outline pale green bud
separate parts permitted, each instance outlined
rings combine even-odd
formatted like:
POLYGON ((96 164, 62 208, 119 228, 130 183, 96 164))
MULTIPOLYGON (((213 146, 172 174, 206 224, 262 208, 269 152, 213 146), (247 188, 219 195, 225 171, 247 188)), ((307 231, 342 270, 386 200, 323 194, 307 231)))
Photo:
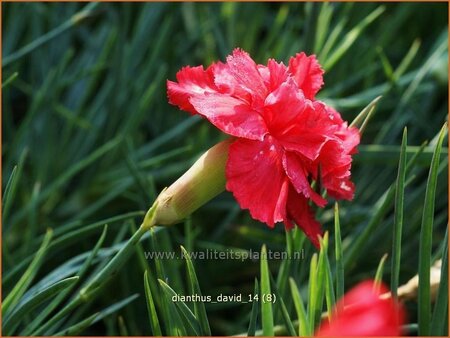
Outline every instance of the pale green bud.
POLYGON ((208 150, 193 164, 191 168, 169 187, 163 190, 158 197, 155 203, 155 207, 152 219, 153 225, 168 225, 180 222, 200 207, 225 190, 225 167, 228 156, 229 147, 233 140, 229 139, 219 143, 208 150))

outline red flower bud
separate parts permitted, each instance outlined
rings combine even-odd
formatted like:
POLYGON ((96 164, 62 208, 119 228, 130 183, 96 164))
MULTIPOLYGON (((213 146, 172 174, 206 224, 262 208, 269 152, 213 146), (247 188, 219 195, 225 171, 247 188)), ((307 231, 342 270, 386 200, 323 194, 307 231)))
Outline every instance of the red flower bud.
POLYGON ((385 285, 375 289, 373 281, 366 281, 358 285, 350 291, 336 304, 335 313, 330 322, 326 319, 320 327, 316 335, 319 336, 397 336, 401 335, 401 326, 404 322, 404 312, 402 306, 392 298, 383 299, 379 297, 388 291, 385 285))

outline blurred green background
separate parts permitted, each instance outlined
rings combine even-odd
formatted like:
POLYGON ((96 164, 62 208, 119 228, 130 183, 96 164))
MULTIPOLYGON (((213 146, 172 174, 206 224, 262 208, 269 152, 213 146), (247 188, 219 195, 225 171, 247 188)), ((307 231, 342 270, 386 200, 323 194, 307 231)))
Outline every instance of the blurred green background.
MULTIPOLYGON (((169 105, 166 96, 166 79, 174 80, 176 72, 184 65, 207 65, 216 60, 223 60, 236 47, 244 48, 259 63, 265 63, 269 57, 285 62, 297 52, 315 53, 326 71, 325 84, 318 97, 333 105, 349 122, 378 95, 383 96, 363 136, 359 153, 354 159, 353 179, 357 188, 354 201, 340 204, 344 252, 346 289, 363 279, 373 276, 383 254, 392 252, 393 199, 383 204, 388 188, 395 182, 403 127, 408 126, 408 160, 424 141, 430 142, 406 178, 415 177, 406 188, 400 285, 417 274, 419 238, 428 169, 437 134, 448 116, 448 4, 444 3, 73 3, 2 3, 2 191, 9 190, 3 205, 2 233, 3 297, 14 287, 39 247, 47 228, 54 229, 53 238, 38 271, 29 281, 35 291, 52 281, 74 275, 87 256, 79 256, 93 250, 105 223, 109 225, 106 238, 87 275, 94 273, 114 252, 115 245, 127 239, 159 192, 181 175, 200 154, 225 137, 207 122, 169 105)), ((248 212, 241 210, 227 191, 197 211, 188 222, 158 231, 156 244, 160 250, 176 250, 182 243, 188 250, 237 249, 259 251, 263 242, 272 250, 284 250, 286 243, 282 224, 273 230, 251 219, 248 212)), ((144 295, 143 268, 155 271, 155 263, 135 255, 96 300, 79 306, 65 321, 41 334, 53 334, 91 314, 108 309, 104 316, 80 333, 91 335, 151 335, 144 295), (124 306, 108 307, 126 298, 124 306)), ((194 261, 203 295, 250 293, 259 274, 259 262, 228 260, 194 261)), ((212 333, 218 335, 239 334, 247 330, 251 304, 226 303, 206 305, 212 333)), ((448 163, 446 146, 441 157, 436 197, 433 237, 433 257, 439 257, 447 225, 448 163)), ((182 260, 162 261, 168 283, 181 294, 187 294, 185 266, 182 260)), ((310 258, 315 249, 305 242, 305 259, 289 269, 300 286, 306 285, 310 258)), ((34 321, 43 308, 37 308, 26 317, 17 332, 30 335, 46 318, 34 321)), ((333 241, 333 211, 331 202, 318 216, 333 241)), ((415 323, 417 303, 413 300, 407 303, 409 323, 415 323)), ((141 244, 144 251, 157 249, 147 237, 141 244)), ((273 275, 277 278, 280 262, 273 260, 270 264, 273 275)), ((382 279, 389 283, 390 266, 387 262, 382 279)))

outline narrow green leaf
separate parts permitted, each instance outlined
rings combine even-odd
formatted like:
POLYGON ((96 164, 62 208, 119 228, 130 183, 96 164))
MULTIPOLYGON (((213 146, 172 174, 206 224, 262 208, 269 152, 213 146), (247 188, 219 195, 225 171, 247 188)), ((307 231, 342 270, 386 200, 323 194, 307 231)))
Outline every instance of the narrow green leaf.
POLYGON ((328 315, 329 319, 331 318, 333 309, 335 304, 336 300, 333 284, 333 278, 330 263, 328 257, 328 255, 325 255, 325 296, 327 308, 328 315))
POLYGON ((269 272, 270 280, 272 284, 273 288, 273 292, 275 295, 276 303, 281 311, 282 318, 284 322, 287 329, 289 335, 292 336, 296 336, 296 332, 292 321, 287 310, 285 303, 281 294, 280 294, 272 275, 269 270, 269 272))
POLYGON ((448 311, 448 229, 447 229, 444 241, 444 246, 442 250, 442 256, 440 280, 439 288, 437 294, 431 324, 431 330, 430 334, 433 336, 448 336, 448 328, 445 324, 448 317, 447 315, 448 311))
POLYGON ((336 201, 334 210, 335 232, 335 246, 336 268, 336 298, 339 299, 344 295, 344 270, 343 255, 341 233, 340 227, 339 212, 339 207, 336 201))
MULTIPOLYGON (((361 145, 359 148, 359 152, 354 161, 367 164, 372 163, 387 165, 394 165, 398 166, 401 147, 393 145, 383 145, 374 144, 370 145, 361 145)), ((429 167, 430 162, 433 154, 433 149, 426 148, 428 149, 423 149, 417 159, 417 165, 424 167, 429 167)), ((413 156, 422 148, 418 146, 407 146, 406 151, 406 156, 413 156)), ((442 152, 443 155, 448 155, 448 149, 443 147, 442 152)))
POLYGON ((104 268, 87 283, 87 285, 80 290, 80 298, 89 298, 89 294, 102 287, 106 284, 106 282, 116 275, 117 271, 120 269, 130 256, 134 253, 136 245, 147 230, 141 226, 126 243, 122 248, 108 263, 104 268))
POLYGON ((82 117, 78 116, 76 112, 73 111, 65 106, 61 104, 53 104, 52 108, 55 114, 56 114, 60 117, 66 120, 68 124, 76 126, 78 128, 90 131, 94 128, 90 121, 82 117))
POLYGON ((32 41, 32 42, 13 53, 4 57, 2 64, 2 68, 30 53, 37 48, 57 37, 69 29, 74 27, 82 21, 91 15, 93 10, 100 3, 88 3, 82 10, 75 14, 61 25, 55 28, 47 33, 32 41))
POLYGON ((336 49, 335 44, 337 40, 343 31, 348 20, 349 19, 344 16, 339 21, 328 35, 328 37, 324 45, 319 54, 318 59, 320 60, 321 64, 324 64, 325 60, 327 60, 331 51, 336 49))
MULTIPOLYGON (((68 294, 73 290, 77 283, 73 283, 70 287, 60 294, 47 306, 29 323, 21 335, 25 336, 29 336, 32 332, 38 328, 45 319, 57 306, 61 304, 68 294)), ((87 258, 79 270, 77 274, 81 280, 85 276, 88 270, 101 247, 106 237, 108 227, 105 223, 101 236, 87 258)))
POLYGON ((411 63, 415 56, 416 56, 419 49, 421 43, 419 39, 416 39, 411 46, 407 53, 403 59, 400 64, 394 72, 394 79, 397 81, 404 73, 411 63))
MULTIPOLYGON (((190 329, 194 331, 195 335, 200 335, 200 325, 196 317, 185 303, 180 301, 175 302, 175 303, 180 312, 185 319, 186 321, 189 325, 190 329)), ((172 299, 172 297, 177 297, 177 293, 167 284, 163 281, 159 279, 160 280, 158 280, 163 290, 166 294, 168 297, 168 299, 172 299)))
POLYGON ((119 332, 121 336, 129 336, 129 333, 127 328, 125 324, 125 322, 122 316, 118 316, 118 322, 119 332))
POLYGON ((68 337, 78 336, 87 328, 92 324, 99 314, 100 313, 95 313, 87 318, 73 325, 68 328, 58 332, 53 335, 57 337, 64 336, 70 336, 68 337))
POLYGON ((18 165, 14 166, 6 185, 2 197, 2 209, 4 212, 6 202, 7 202, 11 189, 12 183, 14 182, 14 178, 17 170, 17 166, 18 165))
MULTIPOLYGON (((161 297, 160 299, 162 311, 161 310, 162 318, 162 323, 164 323, 168 335, 172 336, 177 335, 176 327, 174 323, 171 323, 176 319, 170 315, 170 309, 173 307, 175 310, 174 304, 166 297, 161 297)), ((163 263, 158 257, 154 257, 154 262, 156 270, 156 275, 158 279, 164 280, 167 278, 163 263)), ((156 253, 160 250, 156 236, 155 228, 150 228, 152 248, 156 253)), ((160 289, 158 284, 154 286, 154 290, 158 290, 160 289)))
POLYGON ((13 82, 18 76, 18 72, 15 72, 7 78, 2 84, 1 88, 3 89, 13 82))
POLYGON ((333 6, 330 5, 330 3, 325 2, 321 4, 320 14, 319 13, 316 25, 316 31, 314 43, 314 53, 318 53, 322 49, 325 39, 328 34, 329 25, 330 23, 333 12, 333 6))
POLYGON ((100 228, 107 224, 111 225, 117 223, 130 219, 137 217, 143 217, 146 213, 142 211, 134 211, 130 212, 100 220, 96 222, 88 224, 83 224, 77 221, 68 223, 61 226, 57 228, 54 232, 55 236, 62 236, 75 228, 86 228, 90 227, 95 228, 100 228))
POLYGON ((261 314, 263 334, 265 336, 273 336, 274 334, 273 310, 272 306, 272 302, 267 300, 268 295, 271 295, 270 279, 269 275, 269 271, 267 257, 267 250, 265 245, 263 245, 261 251, 260 263, 261 275, 261 314))
MULTIPOLYGON (((123 154, 124 160, 125 158, 126 167, 130 175, 128 175, 134 179, 135 185, 141 193, 143 200, 151 200, 151 195, 150 197, 151 189, 149 183, 146 178, 139 169, 139 165, 133 155, 133 151, 132 146, 130 143, 130 139, 126 139, 128 140, 122 144, 121 150, 123 154)), ((124 131, 121 133, 126 134, 126 132, 124 131)))
POLYGON ((248 330, 247 332, 247 336, 255 336, 257 320, 258 316, 260 294, 259 293, 259 287, 257 278, 255 278, 255 284, 254 291, 252 297, 253 300, 251 313, 248 330))
POLYGON ((382 282, 383 273, 384 269, 385 262, 388 256, 388 254, 387 253, 382 256, 382 257, 377 268, 376 273, 374 280, 374 289, 379 289, 380 286, 382 282))
POLYGON ((398 134, 394 130, 399 130, 401 125, 405 123, 405 117, 401 118, 401 114, 405 111, 413 98, 417 93, 418 89, 421 88, 425 78, 443 55, 448 49, 448 41, 446 37, 445 39, 440 39, 439 44, 433 52, 425 62, 423 62, 407 88, 403 91, 395 110, 390 115, 388 121, 387 119, 380 129, 377 135, 372 142, 377 143, 385 143, 391 140, 398 134))
POLYGON ((376 19, 384 12, 385 8, 384 6, 380 6, 368 15, 359 23, 345 35, 338 47, 325 61, 323 66, 325 70, 329 71, 333 67, 337 61, 339 61, 342 57, 349 49, 360 35, 364 29, 376 19))
POLYGON ((441 151, 444 138, 446 134, 447 126, 446 122, 440 132, 431 163, 426 189, 421 228, 420 236, 419 255, 419 278, 418 301, 418 314, 419 336, 427 336, 430 334, 431 312, 430 287, 431 250, 432 242, 432 233, 434 218, 434 210, 437 179, 441 151))
MULTIPOLYGON (((395 187, 393 183, 388 189, 383 196, 379 199, 375 205, 375 210, 367 225, 362 232, 353 242, 345 256, 344 261, 344 266, 346 269, 350 269, 360 255, 374 230, 378 226, 389 209, 395 197, 395 187)), ((427 143, 423 143, 421 146, 408 162, 406 166, 406 176, 416 163, 423 151, 427 143)), ((411 178, 404 183, 406 187, 411 180, 411 179, 411 178)))
MULTIPOLYGON (((84 159, 78 162, 67 170, 62 173, 59 177, 55 178, 49 186, 45 189, 42 192, 35 201, 36 205, 43 201, 45 199, 49 197, 52 193, 60 188, 65 184, 78 173, 110 151, 120 144, 122 141, 122 136, 120 135, 115 138, 109 141, 94 151, 84 159)), ((16 213, 13 221, 16 223, 22 219, 29 211, 32 206, 31 204, 27 204, 23 209, 16 213)))
POLYGON ((317 253, 314 253, 311 259, 310 264, 310 269, 308 289, 308 310, 309 332, 314 332, 315 326, 316 301, 318 292, 317 283, 317 253))
POLYGON ((162 333, 155 307, 150 287, 149 276, 148 277, 148 272, 147 269, 144 273, 144 285, 147 307, 149 315, 149 320, 153 336, 162 336, 162 333))
MULTIPOLYGON (((196 274, 192 261, 189 254, 182 245, 181 248, 183 255, 186 260, 187 269, 191 291, 192 291, 192 294, 196 294, 200 296, 202 295, 196 274)), ((194 302, 194 313, 200 324, 201 331, 201 335, 211 336, 211 332, 207 315, 204 302, 194 302)))
POLYGON ((193 116, 178 124, 173 128, 155 138, 150 142, 145 145, 138 150, 137 153, 139 157, 147 157, 153 151, 168 142, 173 140, 174 138, 178 137, 195 125, 199 123, 202 120, 197 116, 193 116))
POLYGON ((320 245, 320 249, 318 261, 317 266, 317 275, 316 279, 317 283, 317 288, 315 293, 313 296, 315 297, 314 304, 315 308, 314 315, 314 328, 320 321, 323 307, 323 303, 325 292, 327 275, 326 268, 326 259, 328 247, 328 232, 325 232, 324 238, 319 238, 320 245))
POLYGON ((48 330, 54 326, 56 324, 62 319, 69 314, 74 310, 80 305, 84 302, 83 301, 80 297, 76 297, 76 298, 70 301, 64 308, 60 310, 52 317, 30 334, 32 335, 30 336, 41 336, 46 334, 48 330))
POLYGON ((299 325, 299 336, 309 336, 313 333, 309 330, 309 326, 305 310, 303 301, 300 293, 294 279, 293 278, 289 278, 290 287, 292 296, 297 314, 299 325))
POLYGON ((166 312, 167 310, 167 315, 170 316, 170 322, 165 321, 164 324, 166 332, 171 332, 170 336, 191 336, 195 335, 195 331, 191 327, 192 324, 187 321, 184 316, 180 314, 180 312, 168 293, 162 291, 163 294, 161 298, 165 300, 161 303, 166 312))
MULTIPOLYGON (((282 261, 280 265, 276 282, 276 286, 281 296, 284 297, 286 294, 286 290, 288 282, 288 279, 291 273, 292 262, 294 258, 293 249, 293 231, 285 231, 286 243, 286 251, 287 255, 282 261)), ((277 318, 277 309, 276 307, 274 313, 276 322, 277 318)))
MULTIPOLYGON (((149 269, 149 265, 147 260, 145 256, 145 252, 143 246, 141 242, 136 243, 136 253, 139 263, 139 264, 144 272, 149 269)), ((129 227, 131 234, 134 234, 137 230, 136 223, 132 220, 128 220, 126 223, 129 227)))
POLYGON ((8 219, 10 209, 15 196, 17 186, 17 182, 19 182, 21 178, 24 165, 26 159, 28 154, 28 148, 25 148, 22 152, 17 166, 15 166, 11 174, 4 192, 2 203, 2 215, 3 225, 9 224, 8 219))
POLYGON ((113 277, 134 251, 136 243, 138 242, 147 230, 143 227, 140 227, 136 233, 128 240, 121 244, 120 248, 110 261, 91 279, 86 284, 70 302, 52 317, 43 325, 36 330, 32 335, 42 335, 48 329, 65 317, 81 304, 94 300, 107 282, 113 277))
POLYGON ((350 127, 355 127, 359 129, 360 133, 361 134, 362 134, 369 121, 372 116, 378 102, 382 97, 383 96, 379 96, 374 99, 356 116, 352 122, 351 121, 350 127))
POLYGON ((94 319, 93 323, 99 322, 101 320, 123 308, 131 303, 135 300, 139 298, 139 294, 134 294, 121 300, 111 305, 106 308, 101 310, 98 314, 98 316, 94 319))
POLYGON ((303 231, 296 227, 296 228, 292 230, 293 234, 292 238, 293 240, 292 246, 293 246, 292 250, 293 254, 296 252, 302 252, 303 248, 303 246, 306 240, 306 236, 303 231))
POLYGON ((93 324, 102 320, 112 314, 123 308, 138 298, 139 296, 138 294, 134 294, 122 300, 111 305, 97 313, 76 324, 73 325, 68 328, 61 331, 52 335, 56 336, 74 336, 79 335, 88 327, 93 324))
POLYGON ((396 186, 395 201, 394 226, 393 231, 392 256, 391 265, 391 290, 393 298, 397 298, 397 294, 401 257, 401 245, 403 221, 404 203, 404 192, 406 169, 406 158, 407 136, 407 128, 405 127, 402 140, 401 150, 398 171, 396 186))
POLYGON ((393 74, 394 72, 392 66, 383 50, 384 49, 380 46, 377 46, 376 51, 381 61, 385 74, 389 81, 393 82, 394 80, 393 74))
POLYGON ((76 276, 62 280, 34 295, 27 301, 18 306, 11 315, 7 317, 3 324, 3 332, 7 335, 12 335, 13 331, 24 317, 38 306, 49 299, 59 294, 59 293, 75 284, 80 277, 76 276))
POLYGON ((48 229, 41 246, 37 252, 35 257, 25 272, 10 293, 6 297, 2 305, 2 315, 4 316, 8 314, 11 308, 12 308, 18 303, 20 299, 24 294, 33 280, 42 263, 46 253, 53 234, 52 229, 48 229))
POLYGON ((110 203, 113 200, 119 196, 123 196, 126 190, 130 188, 131 184, 131 179, 128 179, 121 182, 116 185, 102 196, 96 200, 91 204, 85 208, 76 215, 76 219, 87 219, 91 217, 96 211, 100 210, 110 203))

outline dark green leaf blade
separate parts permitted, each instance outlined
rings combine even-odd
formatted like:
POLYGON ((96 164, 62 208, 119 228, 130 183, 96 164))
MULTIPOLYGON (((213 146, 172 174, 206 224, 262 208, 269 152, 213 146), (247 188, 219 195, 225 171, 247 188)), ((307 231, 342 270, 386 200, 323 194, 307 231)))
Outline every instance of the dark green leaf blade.
POLYGON ((405 126, 403 134, 400 156, 396 186, 395 201, 394 222, 393 235, 392 250, 391 273, 391 282, 390 284, 393 298, 397 298, 398 281, 400 272, 401 252, 401 244, 403 223, 404 203, 405 175, 406 177, 406 158, 407 136, 407 129, 405 126))
POLYGON ((247 332, 247 336, 255 336, 257 320, 258 316, 260 294, 259 293, 259 288, 258 281, 255 277, 255 285, 253 294, 252 299, 253 299, 252 306, 248 330, 247 332), (257 299, 254 298, 257 296, 257 299))
MULTIPOLYGON (((181 248, 183 255, 186 260, 187 269, 191 288, 192 292, 197 295, 202 296, 201 290, 199 284, 193 263, 191 259, 189 254, 182 245, 181 248)), ((208 319, 204 302, 194 302, 194 312, 200 324, 201 330, 202 335, 210 336, 211 332, 208 319)))
POLYGON ((430 334, 431 315, 430 284, 431 253, 432 237, 432 233, 434 218, 434 207, 437 181, 437 177, 443 140, 446 134, 447 124, 445 123, 440 132, 431 163, 425 196, 420 236, 419 259, 419 279, 418 302, 418 313, 419 335, 426 336, 430 334))
POLYGON ((266 300, 267 295, 271 295, 270 279, 269 275, 269 271, 267 257, 267 250, 265 245, 263 245, 261 251, 260 263, 261 275, 261 300, 260 298, 261 306, 261 312, 263 335, 266 336, 274 336, 274 323, 272 302, 266 300))
POLYGON ((147 307, 149 315, 149 320, 151 327, 153 336, 162 336, 162 333, 159 322, 151 291, 150 286, 148 271, 145 271, 144 276, 144 285, 147 307))
POLYGON ((440 279, 439 289, 438 290, 431 323, 431 330, 430 334, 434 336, 448 336, 448 327, 444 324, 446 324, 447 315, 448 311, 448 228, 444 240, 444 245, 442 255, 440 279))

